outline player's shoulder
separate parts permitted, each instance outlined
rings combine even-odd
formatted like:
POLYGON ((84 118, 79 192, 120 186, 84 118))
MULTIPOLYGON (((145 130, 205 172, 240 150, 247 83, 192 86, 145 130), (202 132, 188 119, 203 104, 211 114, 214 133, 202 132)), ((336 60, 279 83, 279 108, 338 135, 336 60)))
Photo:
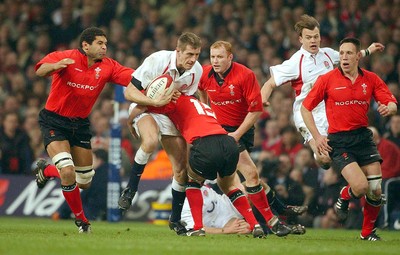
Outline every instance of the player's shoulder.
POLYGON ((174 52, 175 51, 161 50, 159 51, 157 51, 149 55, 147 58, 152 59, 158 59, 160 61, 169 61, 171 57, 174 52))
POLYGON ((337 51, 331 48, 327 47, 322 47, 324 48, 320 48, 320 49, 322 53, 330 55, 330 56, 336 54, 337 52, 337 51))

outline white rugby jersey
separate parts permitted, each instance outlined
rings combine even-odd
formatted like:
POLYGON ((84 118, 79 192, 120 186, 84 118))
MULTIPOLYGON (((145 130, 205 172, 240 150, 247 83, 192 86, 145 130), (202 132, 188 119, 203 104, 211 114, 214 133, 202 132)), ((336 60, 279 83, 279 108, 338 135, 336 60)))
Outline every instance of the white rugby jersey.
POLYGON ((141 82, 142 86, 145 90, 148 85, 154 78, 166 73, 169 73, 172 77, 174 81, 175 87, 182 93, 188 95, 193 95, 197 90, 199 81, 201 77, 202 73, 202 68, 198 60, 190 70, 186 70, 181 76, 176 66, 176 51, 167 51, 163 50, 154 53, 147 57, 141 65, 133 72, 133 77, 141 82))
MULTIPOLYGON (((300 110, 302 102, 313 86, 317 78, 321 75, 333 70, 335 65, 339 64, 339 52, 329 48, 320 48, 318 53, 314 55, 307 51, 302 46, 291 58, 278 65, 270 67, 270 71, 273 76, 277 86, 281 86, 287 82, 291 82, 292 86, 295 91, 296 96, 293 108, 295 112, 300 110)), ((322 102, 316 107, 325 109, 324 102, 322 102)))
MULTIPOLYGON (((229 198, 225 195, 220 195, 213 190, 213 189, 206 186, 202 186, 201 190, 203 198, 203 225, 207 227, 219 228, 223 228, 230 219, 235 218, 242 219, 243 217, 236 209, 232 204, 229 198)), ((194 223, 187 198, 186 197, 181 215, 181 220, 187 224, 185 227, 189 229, 194 227, 194 223)))

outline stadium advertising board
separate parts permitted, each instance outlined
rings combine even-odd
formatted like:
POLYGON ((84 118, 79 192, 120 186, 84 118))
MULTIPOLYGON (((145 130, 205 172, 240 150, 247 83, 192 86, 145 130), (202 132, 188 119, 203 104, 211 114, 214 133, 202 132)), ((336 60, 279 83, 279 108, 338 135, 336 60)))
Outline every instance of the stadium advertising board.
MULTIPOLYGON (((38 189, 33 176, 0 175, 0 216, 18 216, 41 217, 50 217, 62 204, 65 201, 61 191, 59 180, 55 180, 49 181, 43 189, 38 189)), ((154 218, 154 213, 151 206, 152 202, 165 203, 169 203, 171 199, 171 195, 170 180, 142 180, 137 195, 133 201, 132 207, 124 215, 124 220, 150 221, 154 218)), ((122 181, 122 187, 126 187, 126 181, 122 181)))

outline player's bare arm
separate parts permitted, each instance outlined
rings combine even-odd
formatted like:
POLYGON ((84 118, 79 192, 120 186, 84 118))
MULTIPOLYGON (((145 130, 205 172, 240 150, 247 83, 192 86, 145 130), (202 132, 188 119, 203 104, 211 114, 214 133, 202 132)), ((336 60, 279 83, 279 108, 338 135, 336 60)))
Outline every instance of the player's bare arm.
POLYGON ((263 112, 249 112, 242 123, 235 132, 229 133, 228 135, 232 136, 235 140, 237 143, 239 140, 242 136, 245 133, 255 124, 260 117, 262 113, 263 112))
POLYGON ((175 93, 170 93, 172 94, 166 95, 167 91, 163 91, 165 92, 159 97, 154 99, 152 99, 148 97, 139 90, 131 83, 130 83, 124 92, 124 95, 127 100, 137 103, 138 105, 151 106, 158 107, 163 106, 170 102, 175 93))
POLYGON ((208 96, 206 91, 202 90, 198 90, 197 93, 198 91, 199 98, 202 103, 207 104, 208 104, 208 96))
POLYGON ((274 77, 271 74, 271 77, 266 81, 261 89, 262 102, 264 106, 268 106, 270 105, 269 101, 268 101, 272 93, 272 92, 276 87, 276 85, 274 77))
POLYGON ((397 105, 395 103, 391 102, 388 103, 388 105, 380 104, 382 103, 378 102, 378 106, 377 110, 381 116, 385 117, 396 114, 397 110, 397 105))
POLYGON ((332 149, 328 144, 328 140, 326 136, 322 136, 319 132, 314 119, 312 112, 310 111, 302 105, 300 110, 304 122, 312 135, 313 139, 314 138, 318 153, 322 154, 326 154, 326 153, 331 151, 332 149))
POLYGON ((363 57, 367 56, 373 53, 379 52, 383 52, 383 51, 385 47, 384 45, 380 43, 375 42, 371 44, 366 50, 362 50, 361 52, 363 57))
POLYGON ((55 63, 44 63, 40 66, 36 72, 36 75, 43 77, 50 75, 54 72, 60 69, 65 68, 68 66, 68 65, 76 63, 74 62, 76 61, 70 58, 65 58, 55 63))

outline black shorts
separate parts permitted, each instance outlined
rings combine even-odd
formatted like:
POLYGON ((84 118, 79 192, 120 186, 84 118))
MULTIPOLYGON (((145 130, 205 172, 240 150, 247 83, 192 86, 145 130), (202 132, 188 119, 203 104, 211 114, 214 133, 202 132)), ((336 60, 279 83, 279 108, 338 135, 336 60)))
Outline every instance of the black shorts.
POLYGON ((236 170, 239 157, 239 150, 234 138, 227 135, 213 135, 196 139, 193 143, 193 145, 190 150, 189 159, 189 163, 192 170, 197 174, 208 180, 213 180, 217 177, 217 173, 220 177, 231 176, 236 170))
POLYGON ((345 166, 353 162, 357 162, 360 167, 370 164, 374 162, 382 162, 382 159, 372 138, 372 131, 367 128, 360 128, 360 129, 349 131, 344 132, 340 132, 328 135, 329 142, 328 143, 332 148, 332 152, 329 154, 332 159, 332 168, 340 174, 340 173, 345 166))
POLYGON ((53 112, 49 111, 45 109, 42 109, 39 114, 39 122, 42 134, 45 148, 53 141, 61 141, 68 140, 71 147, 76 146, 88 149, 91 149, 91 143, 90 143, 92 136, 90 129, 90 122, 88 118, 69 118, 61 116, 53 112))
MULTIPOLYGON (((239 142, 239 151, 241 152, 245 150, 246 150, 250 153, 252 150, 254 146, 254 133, 255 127, 253 126, 245 133, 243 135, 240 139, 239 142)), ((223 126, 223 127, 228 133, 235 132, 238 128, 239 127, 228 126, 223 126)))

